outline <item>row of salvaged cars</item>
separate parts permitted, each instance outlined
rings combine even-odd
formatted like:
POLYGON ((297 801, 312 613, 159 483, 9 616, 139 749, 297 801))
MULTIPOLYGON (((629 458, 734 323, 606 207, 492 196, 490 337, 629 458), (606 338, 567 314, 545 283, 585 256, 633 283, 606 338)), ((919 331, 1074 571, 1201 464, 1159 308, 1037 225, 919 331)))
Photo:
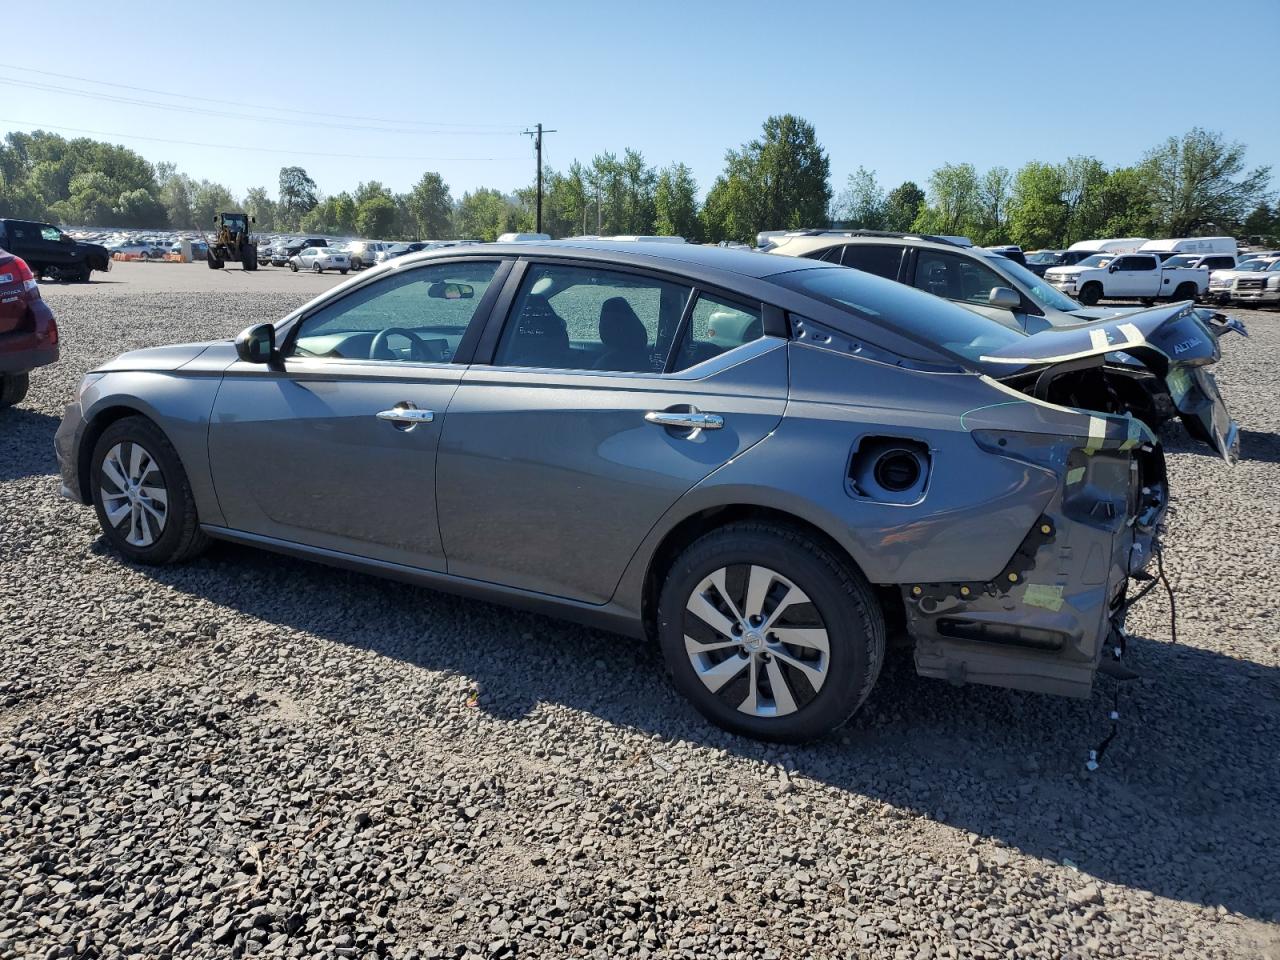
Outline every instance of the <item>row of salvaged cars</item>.
MULTIPOLYGON (((919 675, 1075 696, 1089 695, 1098 672, 1123 675, 1124 618, 1158 546, 1171 496, 1159 432, 1172 420, 1230 461, 1239 435, 1212 377, 1221 337, 1243 326, 1189 300, 1147 308, 1088 309, 1009 258, 948 237, 796 230, 766 238, 772 252, 605 238, 489 244, 414 252, 354 276, 275 322, 254 321, 234 340, 126 352, 89 373, 78 386, 55 437, 64 497, 93 507, 108 543, 131 562, 182 563, 219 538, 537 610, 657 641, 677 687, 708 719, 740 734, 789 742, 821 736, 850 718, 873 689, 891 633, 911 640, 919 675)), ((608 697, 607 670, 584 673, 608 697)))

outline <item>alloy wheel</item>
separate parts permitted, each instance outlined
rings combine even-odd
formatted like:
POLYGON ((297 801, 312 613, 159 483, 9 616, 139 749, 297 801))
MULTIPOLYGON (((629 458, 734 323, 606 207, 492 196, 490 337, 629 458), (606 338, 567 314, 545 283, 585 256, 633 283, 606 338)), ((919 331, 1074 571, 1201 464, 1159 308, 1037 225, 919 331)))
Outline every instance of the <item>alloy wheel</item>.
POLYGON ((798 711, 816 696, 828 674, 831 650, 826 627, 816 606, 799 586, 783 575, 764 566, 740 564, 717 569, 698 584, 687 601, 684 613, 684 646, 695 674, 707 689, 740 712, 757 717, 781 717, 798 711))
POLYGON ((123 535, 127 543, 136 547, 151 547, 163 532, 168 516, 168 491, 158 463, 148 451, 136 442, 122 441, 111 448, 101 462, 100 488, 103 507, 108 523, 123 535))

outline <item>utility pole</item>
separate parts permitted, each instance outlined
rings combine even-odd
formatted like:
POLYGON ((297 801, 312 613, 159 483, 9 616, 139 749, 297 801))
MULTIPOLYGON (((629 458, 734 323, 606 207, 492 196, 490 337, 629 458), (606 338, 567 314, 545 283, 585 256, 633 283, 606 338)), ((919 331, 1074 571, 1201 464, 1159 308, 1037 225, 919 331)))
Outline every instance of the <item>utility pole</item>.
POLYGON ((525 130, 521 133, 535 137, 535 145, 537 169, 536 176, 536 232, 542 233, 543 166, 542 161, 542 142, 543 134, 558 132, 554 130, 544 130, 542 123, 537 123, 534 130, 525 130))

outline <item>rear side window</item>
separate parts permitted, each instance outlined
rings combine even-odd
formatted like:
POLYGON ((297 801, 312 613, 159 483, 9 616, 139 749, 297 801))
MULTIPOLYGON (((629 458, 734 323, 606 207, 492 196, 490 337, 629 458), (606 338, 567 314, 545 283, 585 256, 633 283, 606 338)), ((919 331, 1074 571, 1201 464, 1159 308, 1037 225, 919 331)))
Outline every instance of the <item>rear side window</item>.
POLYGON ((691 288, 653 277, 590 267, 553 264, 531 264, 502 334, 494 364, 501 366, 620 372, 661 372, 666 364, 691 288))
POLYGON ((897 280, 902 256, 903 248, 898 246, 875 244, 851 244, 844 247, 841 263, 845 266, 851 267, 892 280, 897 280))
POLYGON ((1122 271, 1147 271, 1154 270, 1157 262, 1155 258, 1147 256, 1126 256, 1118 259, 1115 263, 1115 269, 1122 271))
POLYGON ((683 333, 671 367, 672 372, 684 370, 763 337, 763 324, 761 310, 708 295, 701 295, 695 304, 688 324, 683 333))

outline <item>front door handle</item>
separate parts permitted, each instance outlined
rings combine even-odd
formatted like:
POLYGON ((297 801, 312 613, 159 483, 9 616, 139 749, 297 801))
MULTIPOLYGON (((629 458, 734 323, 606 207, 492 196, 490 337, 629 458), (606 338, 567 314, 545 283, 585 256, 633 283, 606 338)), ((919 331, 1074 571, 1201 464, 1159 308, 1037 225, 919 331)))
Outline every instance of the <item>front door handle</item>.
POLYGON ((378 412, 375 417, 380 420, 390 422, 398 429, 404 432, 411 432, 418 424, 434 422, 434 412, 417 408, 412 402, 404 401, 397 404, 391 409, 378 412))
POLYGON ((645 414, 645 421, 666 428, 691 430, 690 439, 696 438, 702 430, 718 430, 724 427, 724 418, 718 414, 706 413, 695 410, 688 411, 650 411, 645 414))

